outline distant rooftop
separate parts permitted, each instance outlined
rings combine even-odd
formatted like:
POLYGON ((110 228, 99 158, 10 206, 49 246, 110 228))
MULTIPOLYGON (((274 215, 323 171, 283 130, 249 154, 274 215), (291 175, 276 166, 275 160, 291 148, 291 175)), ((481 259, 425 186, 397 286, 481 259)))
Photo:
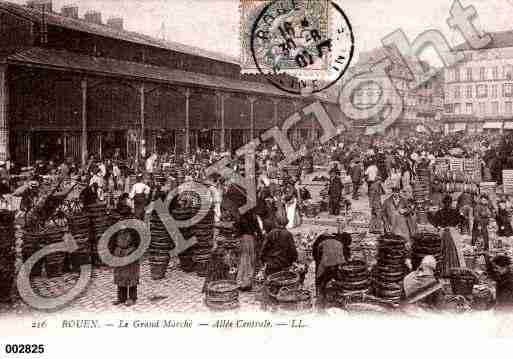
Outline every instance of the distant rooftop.
MULTIPOLYGON (((480 49, 482 50, 487 49, 502 48, 513 47, 513 30, 507 30, 509 31, 493 32, 487 33, 492 37, 492 41, 486 46, 480 49)), ((469 44, 465 42, 465 43, 458 45, 454 49, 458 51, 465 51, 474 50, 469 44)))
MULTIPOLYGON (((207 58, 225 63, 240 64, 239 60, 230 56, 179 43, 161 40, 150 36, 135 32, 115 28, 106 24, 97 24, 80 18, 78 19, 64 16, 55 12, 45 12, 45 20, 47 24, 68 29, 92 34, 139 44, 173 51, 207 58)), ((42 11, 38 9, 0 0, 0 9, 9 12, 37 23, 42 23, 42 11)))

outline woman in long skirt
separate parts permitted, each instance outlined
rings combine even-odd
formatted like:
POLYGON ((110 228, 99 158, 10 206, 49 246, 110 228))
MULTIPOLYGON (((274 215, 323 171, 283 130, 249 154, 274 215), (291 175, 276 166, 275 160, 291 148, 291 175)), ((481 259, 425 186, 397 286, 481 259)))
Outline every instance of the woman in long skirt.
POLYGON ((385 192, 382 185, 380 176, 377 176, 376 181, 371 184, 368 192, 369 200, 369 204, 371 211, 371 219, 369 225, 369 232, 372 233, 382 234, 384 230, 383 223, 383 208, 381 196, 385 194, 385 192))
POLYGON ((249 212, 239 218, 239 220, 236 224, 236 229, 240 238, 241 252, 237 275, 237 281, 239 288, 243 291, 251 290, 252 288, 254 278, 256 269, 256 243, 255 239, 256 233, 256 228, 257 224, 253 223, 253 215, 249 212))
POLYGON ((443 200, 443 207, 433 215, 429 215, 428 218, 433 225, 441 229, 441 246, 442 260, 440 264, 441 276, 445 278, 449 277, 451 269, 464 265, 464 259, 461 250, 453 238, 458 234, 456 229, 464 220, 463 216, 455 209, 451 208, 452 200, 451 196, 446 196, 443 200))

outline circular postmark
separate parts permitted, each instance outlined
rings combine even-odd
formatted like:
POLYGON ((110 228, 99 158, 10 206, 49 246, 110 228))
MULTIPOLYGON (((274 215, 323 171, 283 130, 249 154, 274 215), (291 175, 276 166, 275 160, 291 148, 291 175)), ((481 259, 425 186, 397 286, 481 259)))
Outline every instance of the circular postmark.
POLYGON ((351 25, 346 15, 339 5, 329 0, 274 0, 261 11, 252 27, 250 43, 253 60, 258 72, 264 75, 269 82, 278 88, 286 92, 299 95, 308 95, 326 90, 342 78, 352 59, 354 51, 354 36, 351 25))

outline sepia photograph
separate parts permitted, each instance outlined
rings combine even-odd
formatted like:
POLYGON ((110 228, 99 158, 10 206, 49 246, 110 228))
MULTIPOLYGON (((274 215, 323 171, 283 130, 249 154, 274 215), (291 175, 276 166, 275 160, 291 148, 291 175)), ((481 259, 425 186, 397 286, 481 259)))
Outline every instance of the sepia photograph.
POLYGON ((513 338, 513 50, 513 0, 74 0, 0 0, 0 358, 39 358, 165 355, 178 343, 210 352, 226 340, 239 357, 252 345, 249 356, 258 355, 261 341, 276 356, 306 355, 300 342, 310 337, 311 347, 342 337, 360 347, 345 355, 381 356, 380 345, 364 347, 372 341, 405 341, 404 355, 411 356, 414 339, 468 341, 453 355, 483 355, 469 344, 474 338, 509 339, 513 338), (122 349, 111 346, 122 339, 122 349))

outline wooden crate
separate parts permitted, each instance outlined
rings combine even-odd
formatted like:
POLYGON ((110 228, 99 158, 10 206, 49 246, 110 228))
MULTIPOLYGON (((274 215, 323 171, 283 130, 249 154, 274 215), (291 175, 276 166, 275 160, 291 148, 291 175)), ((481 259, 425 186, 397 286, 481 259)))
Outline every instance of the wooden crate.
POLYGON ((503 170, 503 188, 504 194, 513 194, 513 170, 503 170))

